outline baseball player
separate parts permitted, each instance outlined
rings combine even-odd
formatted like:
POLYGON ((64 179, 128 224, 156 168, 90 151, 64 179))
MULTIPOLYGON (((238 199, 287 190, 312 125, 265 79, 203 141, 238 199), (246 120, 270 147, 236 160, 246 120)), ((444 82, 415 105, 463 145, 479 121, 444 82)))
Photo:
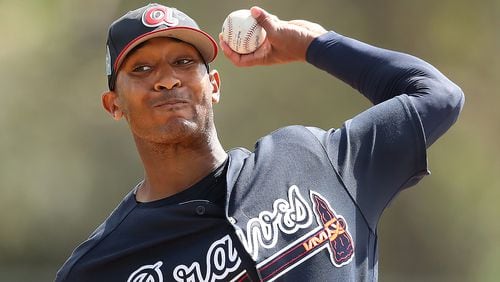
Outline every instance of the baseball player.
POLYGON ((307 21, 284 21, 255 6, 251 9, 252 15, 267 32, 266 42, 255 52, 244 56, 231 51, 224 42, 220 42, 224 54, 237 66, 268 65, 298 61, 309 63, 354 87, 375 105, 342 124, 341 128, 325 130, 313 127, 291 126, 278 129, 258 140, 253 151, 240 148, 225 151, 218 140, 213 117, 213 105, 220 101, 220 74, 208 65, 216 58, 218 48, 214 39, 198 27, 195 21, 181 11, 158 4, 150 4, 126 14, 110 26, 107 44, 107 70, 109 90, 102 95, 103 106, 113 119, 127 121, 145 169, 144 179, 132 189, 110 216, 76 249, 58 272, 56 281, 317 281, 377 281, 377 224, 384 209, 398 192, 415 184, 427 173, 426 150, 456 121, 465 99, 461 90, 431 65, 410 55, 374 47, 339 34, 307 21))

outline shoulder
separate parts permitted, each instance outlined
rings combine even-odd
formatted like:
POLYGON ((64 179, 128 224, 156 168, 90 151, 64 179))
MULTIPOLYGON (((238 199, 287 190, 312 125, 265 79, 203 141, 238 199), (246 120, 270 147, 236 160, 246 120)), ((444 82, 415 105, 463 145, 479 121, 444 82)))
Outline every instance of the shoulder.
POLYGON ((135 195, 134 193, 135 189, 134 189, 128 193, 121 202, 106 219, 106 220, 95 229, 88 238, 75 249, 58 272, 56 277, 56 281, 64 281, 70 274, 73 275, 74 270, 84 256, 88 254, 93 249, 108 235, 113 231, 126 216, 135 206, 135 195))
POLYGON ((258 140, 257 144, 270 139, 274 141, 289 142, 296 143, 292 140, 310 140, 308 141, 321 140, 324 136, 324 135, 331 131, 334 131, 334 128, 327 131, 317 127, 306 126, 300 125, 292 125, 277 129, 269 134, 258 140))

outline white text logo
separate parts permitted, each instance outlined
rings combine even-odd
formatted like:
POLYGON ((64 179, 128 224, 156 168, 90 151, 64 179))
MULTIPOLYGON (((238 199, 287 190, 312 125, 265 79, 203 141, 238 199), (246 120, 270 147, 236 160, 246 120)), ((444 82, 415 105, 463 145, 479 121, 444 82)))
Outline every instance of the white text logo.
POLYGON ((197 262, 193 262, 189 267, 185 265, 179 265, 174 269, 173 274, 176 281, 187 281, 191 282, 197 281, 210 282, 218 280, 222 280, 227 277, 228 274, 237 270, 240 265, 241 261, 231 239, 231 238, 228 234, 221 239, 214 242, 210 247, 207 253, 206 260, 206 273, 201 273, 200 264, 197 262))
POLYGON ((297 186, 293 185, 288 189, 288 200, 280 199, 275 200, 272 212, 266 211, 260 212, 258 218, 253 218, 248 221, 245 235, 241 229, 236 231, 248 253, 252 256, 253 259, 257 260, 259 247, 272 248, 276 245, 279 231, 283 232, 287 234, 292 234, 301 229, 309 227, 312 223, 312 211, 305 199, 300 194, 297 186))

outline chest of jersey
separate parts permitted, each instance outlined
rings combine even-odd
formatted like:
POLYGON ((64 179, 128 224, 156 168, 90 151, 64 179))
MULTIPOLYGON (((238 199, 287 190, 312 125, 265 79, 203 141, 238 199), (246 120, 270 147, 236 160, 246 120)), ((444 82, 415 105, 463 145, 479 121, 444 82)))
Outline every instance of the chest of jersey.
POLYGON ((241 248, 237 249, 234 243, 238 242, 230 224, 225 220, 223 209, 216 206, 206 201, 194 201, 177 205, 169 205, 161 207, 144 207, 138 206, 125 217, 119 226, 90 251, 88 255, 97 259, 89 260, 83 258, 73 271, 79 274, 78 281, 148 281, 152 282, 173 281, 225 281, 232 280, 243 272, 246 266, 240 257, 241 248))
POLYGON ((261 140, 254 153, 247 152, 240 154, 230 153, 230 163, 227 174, 227 201, 225 210, 207 201, 197 200, 174 205, 154 206, 137 206, 132 196, 102 226, 102 235, 90 239, 87 247, 80 248, 83 255, 72 271, 79 280, 74 281, 245 281, 260 279, 264 281, 348 281, 373 280, 376 261, 376 238, 357 209, 356 202, 347 191, 320 143, 311 138, 302 130, 296 131, 278 132, 261 140))
POLYGON ((235 223, 237 235, 247 251, 256 262, 261 278, 265 281, 280 279, 299 281, 348 281, 358 275, 371 277, 375 255, 375 238, 351 196, 347 191, 327 156, 323 147, 303 133, 278 132, 261 140, 254 153, 246 158, 231 189, 228 201, 228 218, 235 223))

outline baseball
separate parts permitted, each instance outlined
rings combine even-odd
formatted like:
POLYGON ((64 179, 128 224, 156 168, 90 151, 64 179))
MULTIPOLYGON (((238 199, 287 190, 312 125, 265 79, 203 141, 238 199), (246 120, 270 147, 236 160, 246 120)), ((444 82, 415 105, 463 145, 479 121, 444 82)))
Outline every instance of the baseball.
POLYGON ((264 42, 266 35, 265 31, 251 15, 250 10, 244 9, 242 10, 238 10, 231 13, 226 17, 222 27, 222 35, 223 41, 229 45, 231 49, 240 54, 246 54, 254 52, 264 42))

